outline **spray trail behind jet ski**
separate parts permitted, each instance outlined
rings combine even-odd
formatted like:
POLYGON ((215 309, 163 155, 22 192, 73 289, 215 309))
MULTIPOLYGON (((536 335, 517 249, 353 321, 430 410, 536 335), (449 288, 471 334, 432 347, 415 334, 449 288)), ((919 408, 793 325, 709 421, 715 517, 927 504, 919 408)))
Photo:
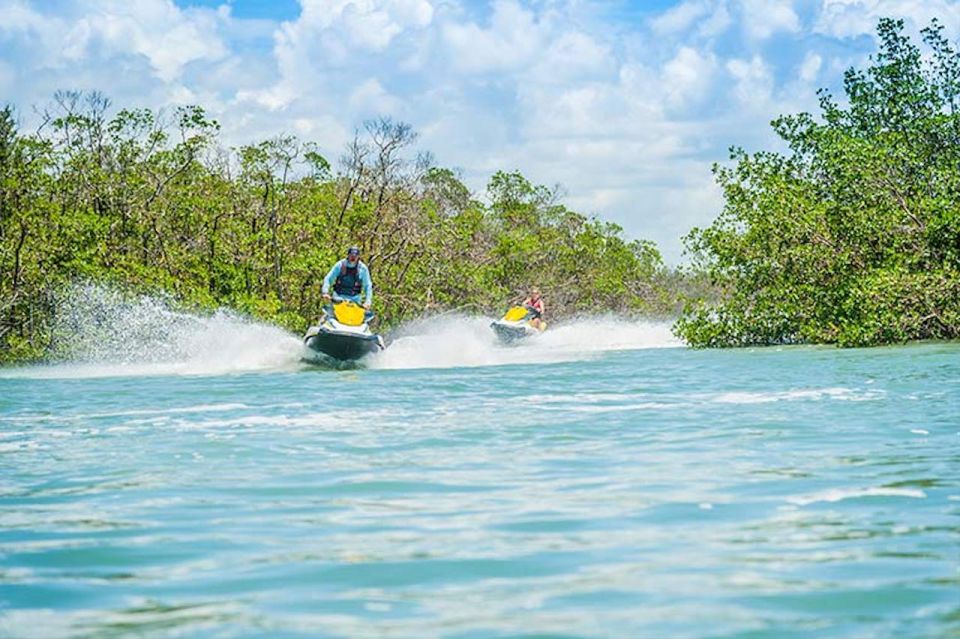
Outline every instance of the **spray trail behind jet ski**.
MULTIPOLYGON (((301 339, 275 326, 260 323, 224 310, 206 316, 180 311, 166 299, 148 296, 129 296, 103 285, 79 284, 64 295, 55 334, 63 343, 49 365, 1 370, 0 377, 82 377, 165 375, 215 375, 250 371, 301 370, 305 350, 301 339)), ((391 345, 384 351, 353 363, 332 362, 320 367, 337 369, 350 368, 396 369, 439 368, 573 361, 594 357, 603 351, 681 346, 666 323, 628 321, 611 317, 594 317, 553 325, 543 334, 509 347, 499 344, 490 326, 491 318, 457 316, 416 320, 393 332, 391 345)))
POLYGON ((209 315, 195 314, 179 310, 169 301, 161 297, 126 295, 106 285, 81 283, 65 291, 58 306, 57 321, 53 331, 53 350, 50 364, 0 371, 4 377, 35 377, 72 378, 157 375, 211 375, 260 370, 298 370, 302 347, 302 340, 277 327, 247 319, 227 310, 221 310, 209 315))
POLYGON ((580 319, 551 327, 544 333, 519 344, 507 346, 501 345, 490 328, 490 318, 453 316, 439 319, 424 319, 407 324, 393 334, 392 344, 384 351, 365 360, 369 367, 391 369, 436 368, 572 361, 593 357, 605 351, 674 347, 683 346, 682 342, 671 334, 669 322, 629 321, 606 316, 580 319))

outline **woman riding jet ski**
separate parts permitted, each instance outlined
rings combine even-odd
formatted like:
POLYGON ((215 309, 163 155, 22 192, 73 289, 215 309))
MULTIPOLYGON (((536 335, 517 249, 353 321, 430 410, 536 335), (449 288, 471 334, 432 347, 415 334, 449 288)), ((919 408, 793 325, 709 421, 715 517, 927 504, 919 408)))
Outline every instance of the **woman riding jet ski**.
POLYGON ((520 306, 511 307, 502 318, 491 323, 491 326, 501 342, 507 344, 539 334, 545 330, 547 325, 543 318, 544 312, 544 304, 538 289, 534 287, 529 295, 520 306))
POLYGON ((372 283, 367 266, 359 260, 360 249, 352 246, 347 253, 347 257, 334 265, 324 280, 322 291, 325 304, 319 325, 310 327, 304 338, 305 345, 312 350, 339 360, 354 360, 385 348, 381 336, 371 332, 367 322, 374 316, 370 309, 372 302, 372 283), (361 306, 361 293, 366 294, 361 306))

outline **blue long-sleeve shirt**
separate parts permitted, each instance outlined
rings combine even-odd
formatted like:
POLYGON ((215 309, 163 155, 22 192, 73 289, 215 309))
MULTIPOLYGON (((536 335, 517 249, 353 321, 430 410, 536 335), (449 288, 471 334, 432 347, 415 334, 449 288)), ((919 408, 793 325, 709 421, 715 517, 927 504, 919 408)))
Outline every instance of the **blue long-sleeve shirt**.
MULTIPOLYGON (((362 261, 358 261, 358 275, 361 281, 362 287, 362 291, 365 295, 365 304, 372 304, 373 291, 372 282, 368 268, 362 261)), ((335 283, 341 271, 343 264, 346 260, 344 259, 335 263, 323 281, 322 290, 322 294, 328 294, 335 283)), ((342 295, 338 294, 338 296, 355 302, 360 304, 361 295, 342 295)))

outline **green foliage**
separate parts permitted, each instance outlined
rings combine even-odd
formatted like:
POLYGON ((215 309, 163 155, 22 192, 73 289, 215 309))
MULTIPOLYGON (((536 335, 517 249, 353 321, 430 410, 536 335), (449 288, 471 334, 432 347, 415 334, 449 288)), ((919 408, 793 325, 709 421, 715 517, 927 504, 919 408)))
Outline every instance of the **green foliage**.
POLYGON ((879 21, 880 50, 867 70, 850 69, 845 75, 846 106, 839 103, 827 92, 820 92, 821 119, 805 113, 777 118, 772 126, 790 148, 790 154, 731 152, 732 166, 715 166, 715 176, 725 195, 725 208, 711 227, 695 230, 684 239, 696 265, 722 293, 721 300, 690 299, 674 330, 694 346, 732 346, 813 342, 854 346, 960 336, 960 93, 960 58, 936 21, 922 33, 929 52, 927 56, 904 35, 902 21, 879 21))
POLYGON ((428 156, 409 154, 416 137, 407 125, 384 119, 367 123, 348 148, 338 173, 312 144, 284 136, 226 151, 218 143, 219 126, 200 107, 186 107, 169 114, 126 108, 109 117, 110 102, 99 94, 58 93, 39 134, 21 134, 12 107, 0 111, 0 361, 38 358, 51 344, 57 293, 77 278, 111 282, 127 292, 169 292, 192 310, 226 306, 300 332, 321 308, 321 280, 348 244, 360 244, 376 284, 375 306, 387 327, 424 313, 451 310, 497 313, 536 284, 544 291, 552 318, 587 310, 669 313, 672 304, 660 255, 652 243, 624 241, 619 227, 582 216, 559 204, 556 190, 531 184, 519 173, 498 173, 490 180, 488 205, 477 200, 452 170, 432 166, 428 156))

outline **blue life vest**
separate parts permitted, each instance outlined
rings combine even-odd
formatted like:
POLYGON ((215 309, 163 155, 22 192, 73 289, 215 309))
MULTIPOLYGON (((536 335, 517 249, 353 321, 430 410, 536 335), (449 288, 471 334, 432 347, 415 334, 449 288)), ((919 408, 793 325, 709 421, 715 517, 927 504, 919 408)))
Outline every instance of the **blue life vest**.
POLYGON ((359 272, 359 260, 356 267, 347 267, 347 260, 342 260, 341 265, 340 272, 334 284, 334 291, 340 295, 355 296, 360 295, 362 288, 362 281, 359 272))

